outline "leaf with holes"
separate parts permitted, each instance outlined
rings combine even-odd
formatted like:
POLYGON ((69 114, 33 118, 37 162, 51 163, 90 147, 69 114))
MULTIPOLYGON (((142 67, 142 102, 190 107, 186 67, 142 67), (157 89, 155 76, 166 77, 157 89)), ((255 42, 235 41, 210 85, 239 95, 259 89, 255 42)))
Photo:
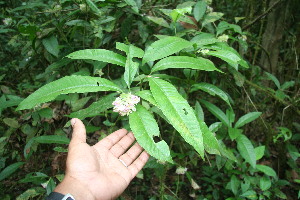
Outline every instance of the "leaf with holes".
POLYGON ((173 127, 177 130, 187 143, 193 146, 195 150, 199 153, 202 158, 204 157, 204 151, 202 131, 200 128, 200 126, 193 110, 185 99, 181 96, 173 85, 166 81, 159 79, 153 78, 149 78, 150 88, 154 98, 158 105, 161 110, 173 127))
POLYGON ((156 144, 153 138, 154 136, 158 136, 160 135, 159 128, 156 121, 153 117, 151 113, 141 105, 137 105, 136 107, 136 111, 130 114, 129 117, 129 122, 131 130, 132 130, 137 141, 150 155, 158 159, 159 160, 165 161, 172 162, 172 159, 170 155, 170 151, 168 146, 166 142, 165 141, 161 141, 157 143, 156 144))
POLYGON ((161 60, 154 65, 151 71, 152 72, 153 72, 170 68, 180 68, 184 69, 188 68, 193 69, 207 71, 219 71, 210 60, 204 58, 198 57, 200 58, 196 58, 185 56, 171 56, 161 60))
POLYGON ((185 48, 191 47, 194 44, 192 43, 179 37, 167 36, 169 37, 164 37, 164 38, 153 43, 146 49, 145 54, 143 58, 142 64, 145 64, 146 62, 153 61, 169 56, 175 53, 180 51, 185 48))
POLYGON ((36 91, 21 102, 17 108, 17 110, 21 110, 33 108, 35 106, 41 103, 44 103, 55 99, 58 95, 62 94, 75 93, 98 92, 99 91, 121 91, 121 89, 109 80, 102 78, 86 76, 77 76, 67 76, 55 81, 45 85, 36 91))
POLYGON ((84 50, 80 50, 72 53, 66 56, 67 57, 71 59, 84 59, 100 61, 118 65, 121 66, 125 66, 126 60, 127 59, 123 56, 108 50, 102 49, 88 49, 84 50))

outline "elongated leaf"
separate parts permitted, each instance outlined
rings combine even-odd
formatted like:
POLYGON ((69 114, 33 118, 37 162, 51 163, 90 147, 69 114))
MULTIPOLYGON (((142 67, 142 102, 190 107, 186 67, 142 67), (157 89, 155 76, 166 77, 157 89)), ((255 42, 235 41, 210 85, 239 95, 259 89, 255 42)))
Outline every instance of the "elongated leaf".
POLYGON ((135 46, 131 45, 127 45, 123 43, 117 42, 116 44, 116 48, 119 50, 123 51, 128 55, 130 47, 131 49, 131 56, 134 57, 142 58, 144 55, 144 51, 141 49, 135 46))
POLYGON ((206 11, 207 6, 206 2, 202 0, 203 1, 198 1, 195 6, 193 10, 193 13, 196 20, 199 21, 204 15, 206 11))
POLYGON ((236 195, 240 186, 240 180, 234 175, 231 176, 230 184, 230 188, 234 194, 235 195, 236 195))
POLYGON ((137 95, 143 99, 147 101, 156 106, 157 106, 157 103, 154 98, 150 90, 143 90, 136 93, 136 95, 137 95))
POLYGON ((157 123, 149 111, 148 111, 141 105, 137 105, 136 107, 136 111, 130 114, 129 117, 129 122, 131 130, 132 130, 137 141, 150 155, 158 159, 159 160, 165 161, 172 162, 172 159, 170 155, 170 151, 168 146, 166 142, 165 141, 161 141, 157 143, 154 142, 153 138, 154 136, 158 136, 160 135, 159 130, 157 123))
POLYGON ((53 55, 57 57, 58 57, 59 49, 57 38, 55 36, 51 36, 51 37, 43 39, 42 42, 47 51, 53 55))
POLYGON ((174 128, 178 131, 185 141, 192 145, 202 158, 204 157, 204 151, 202 131, 201 130, 197 119, 195 115, 193 110, 188 103, 178 92, 174 86, 166 81, 159 79, 153 78, 149 78, 150 88, 151 92, 159 107, 168 120, 174 128))
POLYGON ((207 152, 211 154, 215 154, 220 155, 220 149, 218 141, 215 136, 209 129, 205 123, 206 122, 200 121, 199 122, 200 128, 202 132, 203 137, 203 141, 204 147, 207 152))
POLYGON ((213 85, 208 83, 197 83, 199 84, 194 84, 192 87, 191 92, 195 91, 200 89, 201 90, 206 92, 213 96, 217 95, 219 97, 223 100, 231 107, 228 96, 224 91, 213 85))
POLYGON ((56 98, 59 94, 78 93, 94 92, 101 91, 122 91, 115 84, 110 81, 106 79, 96 77, 82 76, 68 76, 52 82, 42 87, 29 96, 19 104, 17 110, 21 110, 28 109, 32 108, 38 104, 47 102, 52 100, 56 98))
POLYGON ((57 135, 47 135, 43 136, 39 136, 34 138, 34 141, 39 143, 46 144, 69 144, 70 140, 70 139, 66 138, 68 137, 57 135))
POLYGON ((73 59, 86 59, 99 61, 106 62, 114 64, 121 66, 125 66, 126 60, 127 59, 123 56, 108 50, 102 49, 87 49, 85 50, 80 50, 72 53, 65 57, 67 57, 73 59))
POLYGON ((195 108, 195 113, 198 120, 198 121, 201 120, 199 121, 204 121, 204 113, 202 108, 198 101, 196 101, 195 108))
POLYGON ((237 147, 241 155, 246 161, 247 162, 254 168, 256 167, 256 157, 254 148, 250 140, 244 135, 241 135, 236 139, 237 143, 237 147))
POLYGON ((216 106, 204 100, 200 100, 201 103, 205 105, 210 112, 216 117, 224 124, 228 127, 231 127, 231 124, 228 119, 224 112, 221 110, 216 106))
POLYGON ((132 45, 130 45, 128 51, 125 67, 124 77, 124 81, 125 81, 129 89, 134 78, 137 73, 139 64, 135 62, 131 59, 133 59, 134 46, 132 45))
POLYGON ((277 87, 279 90, 281 87, 279 80, 272 74, 267 72, 266 72, 265 73, 270 81, 271 79, 277 87))
POLYGON ((97 101, 91 104, 88 108, 82 109, 76 112, 71 113, 68 117, 73 118, 85 119, 85 118, 89 117, 93 117, 99 115, 99 113, 103 112, 113 107, 112 103, 116 98, 117 93, 112 93, 101 98, 97 101))
POLYGON ((167 21, 162 18, 151 16, 147 16, 148 19, 153 22, 161 26, 168 28, 170 28, 170 27, 167 21))
POLYGON ((94 1, 88 0, 86 0, 87 5, 88 5, 93 12, 98 15, 101 15, 101 12, 98 8, 93 2, 94 1))
POLYGON ((35 188, 31 188, 27 190, 21 194, 15 199, 18 200, 27 200, 34 199, 34 197, 38 196, 45 193, 45 189, 41 187, 33 187, 35 188))
POLYGON ((223 60, 236 69, 238 69, 238 64, 240 63, 238 63, 241 59, 236 55, 233 53, 229 51, 222 50, 218 50, 216 51, 210 51, 206 54, 209 55, 211 55, 219 58, 223 60))
POLYGON ((171 56, 161 60, 154 65, 151 71, 153 72, 170 68, 181 68, 185 69, 187 68, 199 70, 210 71, 219 71, 210 60, 204 58, 198 57, 200 58, 194 58, 186 56, 171 56))
POLYGON ((236 123, 235 126, 235 128, 239 128, 245 125, 246 124, 251 122, 259 117, 262 113, 260 112, 252 112, 250 113, 249 113, 245 115, 240 118, 239 119, 236 123))
POLYGON ((24 164, 24 162, 17 162, 8 166, 3 170, 0 173, 0 181, 1 181, 8 177, 15 172, 18 168, 24 164))
POLYGON ((143 59, 142 64, 145 64, 146 62, 153 61, 166 57, 180 51, 185 48, 189 47, 193 45, 193 43, 178 37, 168 36, 170 37, 165 37, 162 39, 155 42, 150 45, 146 51, 143 59))
POLYGON ((265 165, 258 165, 257 164, 256 169, 264 173, 269 176, 271 176, 275 178, 277 177, 277 175, 275 171, 270 167, 265 165))

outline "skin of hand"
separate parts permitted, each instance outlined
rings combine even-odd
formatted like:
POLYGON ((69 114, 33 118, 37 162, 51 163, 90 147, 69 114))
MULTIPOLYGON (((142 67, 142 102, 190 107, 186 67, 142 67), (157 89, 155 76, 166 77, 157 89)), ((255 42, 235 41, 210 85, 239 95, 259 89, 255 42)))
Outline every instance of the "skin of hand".
POLYGON ((105 200, 117 198, 127 187, 131 181, 143 167, 149 158, 149 154, 137 143, 133 144, 135 140, 133 133, 129 132, 129 134, 126 129, 121 129, 112 133, 100 141, 96 145, 91 146, 86 143, 86 130, 84 125, 81 120, 74 118, 70 121, 73 128, 72 138, 69 147, 67 162, 66 175, 62 182, 56 187, 54 191, 65 195, 68 193, 72 195, 76 200, 105 200), (127 167, 118 159, 120 159, 129 167, 127 167))

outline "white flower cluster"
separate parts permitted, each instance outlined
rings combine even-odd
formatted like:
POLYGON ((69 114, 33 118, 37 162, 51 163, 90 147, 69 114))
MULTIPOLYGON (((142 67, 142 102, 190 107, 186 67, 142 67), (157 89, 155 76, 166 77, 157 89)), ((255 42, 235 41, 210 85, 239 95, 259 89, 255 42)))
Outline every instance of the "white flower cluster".
POLYGON ((137 96, 133 95, 130 93, 123 93, 118 97, 117 97, 115 101, 111 104, 114 105, 113 111, 116 112, 117 112, 122 116, 128 115, 133 112, 136 111, 135 105, 140 101, 140 98, 137 96))
POLYGON ((208 49, 202 49, 198 50, 198 52, 204 54, 202 55, 207 55, 205 54, 209 53, 210 50, 208 49))
POLYGON ((188 168, 181 167, 179 167, 177 168, 175 173, 179 175, 182 175, 186 173, 187 169, 188 168))
POLYGON ((218 40, 221 42, 227 42, 229 38, 229 36, 225 34, 224 34, 220 36, 219 35, 218 40))

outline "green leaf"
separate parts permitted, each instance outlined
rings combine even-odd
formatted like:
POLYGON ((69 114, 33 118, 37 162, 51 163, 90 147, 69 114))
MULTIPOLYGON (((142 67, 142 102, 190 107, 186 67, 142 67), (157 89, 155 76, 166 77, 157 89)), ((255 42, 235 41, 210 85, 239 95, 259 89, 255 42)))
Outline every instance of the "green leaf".
POLYGON ((113 107, 112 103, 116 98, 117 93, 113 93, 111 94, 110 94, 100 98, 99 100, 93 103, 88 107, 84 109, 82 109, 76 112, 71 113, 68 117, 73 118, 85 119, 85 118, 89 117, 93 117, 99 115, 99 113, 103 112, 113 107))
POLYGON ((228 96, 224 91, 213 85, 208 83, 199 83, 192 85, 191 93, 192 92, 200 89, 201 90, 202 90, 208 93, 213 96, 217 95, 219 97, 223 100, 231 107, 228 96))
POLYGON ((146 62, 153 61, 166 57, 180 51, 185 48, 193 46, 192 45, 192 43, 188 41, 178 37, 168 36, 169 37, 164 37, 164 38, 153 43, 149 46, 145 52, 144 58, 143 59, 142 64, 145 64, 146 62))
POLYGON ((248 113, 243 116, 236 122, 234 127, 237 128, 239 128, 245 125, 246 124, 251 122, 258 118, 262 113, 260 112, 250 112, 252 113, 248 113))
POLYGON ((154 136, 158 136, 160 135, 159 128, 156 121, 155 120, 149 111, 148 111, 141 105, 137 105, 136 107, 136 111, 130 114, 129 117, 129 122, 131 130, 132 130, 137 141, 150 155, 158 159, 159 160, 165 161, 172 162, 172 159, 170 155, 170 151, 168 146, 166 142, 162 140, 161 142, 155 143, 153 138, 154 136))
POLYGON ((236 138, 240 136, 243 130, 235 128, 229 127, 228 129, 228 133, 230 138, 232 141, 236 139, 236 138))
POLYGON ((199 57, 200 58, 194 58, 186 56, 171 56, 161 60, 154 65, 151 71, 152 73, 156 71, 162 70, 170 68, 180 68, 184 69, 188 68, 192 69, 208 71, 219 71, 221 70, 217 69, 211 61, 207 59, 199 57))
POLYGON ((221 110, 216 106, 204 100, 200 100, 201 103, 205 105, 208 110, 216 117, 225 125, 228 127, 231 127, 231 124, 228 119, 224 112, 221 110))
POLYGON ((133 10, 137 13, 139 12, 137 4, 135 0, 124 0, 127 4, 131 6, 133 10))
POLYGON ((218 39, 217 40, 213 34, 205 33, 199 33, 199 34, 195 36, 195 37, 191 39, 191 42, 195 43, 197 46, 197 48, 200 48, 205 45, 213 44, 217 42, 219 42, 218 39))
POLYGON ((204 113, 202 108, 198 101, 196 101, 195 108, 195 113, 198 120, 198 121, 201 120, 199 121, 204 121, 204 113))
POLYGON ((44 188, 40 187, 34 187, 36 188, 31 188, 27 190, 21 194, 15 199, 18 200, 29 200, 34 198, 35 197, 45 193, 45 192, 44 188))
POLYGON ((220 155, 220 149, 218 141, 215 136, 210 130, 205 123, 206 122, 200 121, 199 122, 200 128, 202 132, 203 140, 204 147, 207 152, 211 154, 215 154, 220 155))
POLYGON ((119 50, 124 51, 127 55, 129 54, 129 50, 131 50, 131 52, 130 52, 132 57, 136 57, 141 58, 144 56, 144 51, 141 49, 133 45, 127 45, 123 43, 117 42, 116 44, 116 48, 119 50))
POLYGON ((254 148, 256 156, 256 160, 257 160, 261 159, 264 155, 265 150, 265 146, 258 146, 260 147, 256 147, 255 150, 254 148))
POLYGON ((149 78, 150 88, 151 92, 159 107, 168 120, 175 129, 179 132, 186 142, 193 146, 198 153, 199 153, 202 158, 204 157, 204 151, 202 131, 201 130, 197 119, 195 115, 193 110, 185 99, 181 96, 173 85, 166 81, 159 79, 153 78, 149 78))
POLYGON ((43 86, 25 99, 21 102, 17 108, 17 110, 21 110, 28 109, 32 108, 38 104, 47 102, 55 99, 58 95, 62 94, 75 93, 98 92, 99 91, 121 91, 121 89, 115 85, 115 84, 108 80, 103 78, 84 76, 77 76, 67 76, 43 86))
POLYGON ((5 124, 9 126, 9 127, 16 128, 16 129, 20 127, 20 126, 17 120, 13 118, 4 118, 3 121, 5 124))
POLYGON ((124 77, 124 81, 125 81, 128 87, 129 88, 136 74, 137 74, 139 63, 135 62, 134 63, 132 59, 133 57, 134 47, 131 45, 130 44, 127 57, 125 67, 124 77))
POLYGON ((147 16, 148 19, 153 22, 161 26, 168 28, 170 28, 170 27, 167 21, 166 22, 163 18, 151 16, 147 16))
POLYGON ((55 36, 51 36, 51 37, 46 38, 42 40, 42 42, 47 51, 53 55, 57 57, 58 57, 59 49, 57 38, 55 36))
POLYGON ((92 0, 86 0, 87 5, 88 5, 93 12, 98 15, 101 15, 102 13, 98 8, 93 2, 92 0))
POLYGON ((86 59, 99 61, 106 62, 114 64, 121 66, 125 66, 126 60, 127 59, 123 56, 108 50, 102 49, 87 49, 85 50, 80 50, 72 53, 66 56, 67 57, 73 59, 86 59))
POLYGON ((24 164, 24 162, 17 162, 8 166, 3 170, 0 173, 0 181, 1 181, 8 177, 15 172, 18 168, 24 164))
POLYGON ((280 89, 283 90, 287 89, 294 86, 295 85, 295 81, 288 81, 286 82, 282 85, 280 89))
POLYGON ((205 54, 210 55, 211 55, 219 58, 223 60, 233 67, 237 70, 238 68, 239 60, 240 62, 241 58, 235 54, 230 51, 222 50, 217 50, 215 51, 210 51, 207 53, 205 54))
POLYGON ((257 196, 255 191, 253 190, 248 190, 248 191, 244 193, 240 196, 245 197, 248 199, 257 199, 257 196))
POLYGON ((271 186, 271 183, 272 185, 270 178, 268 176, 264 176, 260 179, 259 186, 262 191, 264 191, 268 190, 271 186))
POLYGON ((241 183, 239 179, 234 175, 231 176, 230 184, 230 188, 234 194, 235 195, 237 195, 238 191, 239 188, 241 183))
POLYGON ((271 79, 277 87, 279 90, 281 87, 279 80, 274 76, 274 75, 267 72, 265 72, 265 73, 270 81, 271 79))
POLYGON ((241 155, 246 161, 247 162, 254 168, 256 168, 256 157, 255 153, 254 148, 250 140, 244 135, 240 135, 236 140, 237 144, 237 148, 239 151, 241 155))
POLYGON ((135 94, 145 100, 156 106, 157 106, 157 103, 154 98, 150 90, 144 90, 140 91, 136 93, 135 94))
POLYGON ((209 13, 206 15, 205 16, 202 23, 202 26, 205 26, 206 24, 214 22, 220 19, 224 14, 220 12, 213 12, 209 13))
POLYGON ((198 1, 194 7, 193 11, 194 17, 198 22, 204 15, 206 11, 207 5, 205 1, 198 1))
POLYGON ((57 135, 46 135, 44 136, 39 136, 34 138, 34 141, 39 143, 46 144, 54 144, 52 143, 59 144, 68 144, 70 143, 70 139, 66 138, 68 137, 57 135))
POLYGON ((224 21, 222 21, 218 24, 217 29, 217 35, 223 34, 222 33, 226 30, 227 30, 231 29, 240 34, 242 34, 242 31, 240 26, 234 24, 230 24, 224 21))
POLYGON ((257 165, 256 168, 259 172, 260 171, 269 176, 271 176, 275 178, 277 178, 276 172, 270 167, 265 165, 257 165))
POLYGON ((218 131, 222 126, 222 123, 220 122, 216 122, 214 123, 209 126, 209 130, 214 133, 218 131))

